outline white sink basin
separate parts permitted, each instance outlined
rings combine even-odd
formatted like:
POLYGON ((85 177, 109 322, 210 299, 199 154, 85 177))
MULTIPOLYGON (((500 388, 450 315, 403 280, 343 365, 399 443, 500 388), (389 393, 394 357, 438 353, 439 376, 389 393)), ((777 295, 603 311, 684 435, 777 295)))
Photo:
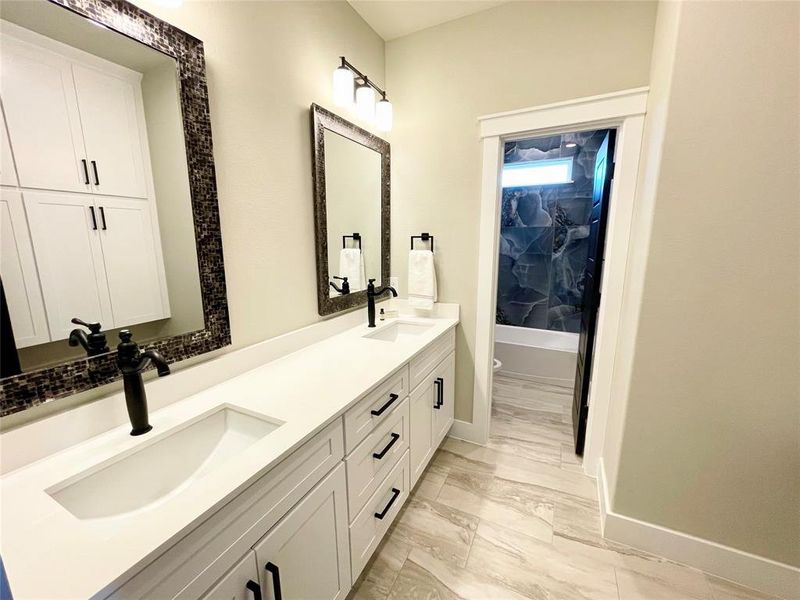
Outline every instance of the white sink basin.
POLYGON ((113 458, 47 490, 48 494, 79 519, 94 519, 124 515, 147 508, 177 494, 266 436, 282 425, 228 406, 222 406, 186 426, 172 430, 145 447, 113 458))
POLYGON ((373 332, 364 335, 363 337, 373 339, 391 342, 395 342, 402 339, 412 338, 422 334, 432 327, 432 324, 409 321, 398 321, 380 328, 373 332))

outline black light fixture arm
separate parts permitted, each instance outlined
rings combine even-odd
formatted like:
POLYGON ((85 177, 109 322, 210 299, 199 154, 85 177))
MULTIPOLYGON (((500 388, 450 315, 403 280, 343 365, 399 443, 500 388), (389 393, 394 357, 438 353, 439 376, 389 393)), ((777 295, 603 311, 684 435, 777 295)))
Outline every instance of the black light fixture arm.
POLYGON ((348 69, 354 73, 358 79, 362 80, 364 84, 369 86, 379 93, 385 101, 386 97, 386 91, 382 89, 375 84, 364 74, 351 63, 343 56, 341 56, 341 66, 348 69))

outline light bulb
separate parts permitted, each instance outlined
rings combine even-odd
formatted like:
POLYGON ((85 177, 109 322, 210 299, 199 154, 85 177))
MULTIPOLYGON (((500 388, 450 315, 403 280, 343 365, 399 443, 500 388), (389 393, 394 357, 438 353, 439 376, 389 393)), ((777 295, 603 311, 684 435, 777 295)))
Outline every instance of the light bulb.
POLYGON ((365 83, 358 86, 355 93, 356 99, 356 112, 359 118, 366 120, 373 120, 375 113, 375 93, 373 89, 365 83))
POLYGON ((352 105, 353 101, 354 87, 354 77, 352 72, 343 65, 334 70, 333 79, 333 95, 334 103, 338 106, 347 106, 352 105))
POLYGON ((393 110, 392 105, 385 97, 378 101, 375 107, 375 119, 377 128, 382 131, 389 131, 392 129, 393 121, 393 110))

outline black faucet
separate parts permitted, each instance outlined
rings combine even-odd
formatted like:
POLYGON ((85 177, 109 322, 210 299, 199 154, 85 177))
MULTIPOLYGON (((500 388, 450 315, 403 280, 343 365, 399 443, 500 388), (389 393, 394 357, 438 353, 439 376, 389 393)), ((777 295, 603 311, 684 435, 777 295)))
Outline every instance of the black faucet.
POLYGON ((90 357, 95 356, 109 352, 105 333, 101 332, 101 324, 98 322, 92 323, 88 323, 76 317, 70 320, 74 324, 81 325, 88 328, 91 332, 87 335, 82 329, 75 329, 71 331, 68 341, 69 345, 73 347, 81 345, 90 357))
POLYGON ((337 286, 334 282, 330 282, 330 286, 336 291, 340 293, 341 295, 345 295, 350 293, 350 286, 347 277, 333 276, 333 279, 341 280, 342 282, 341 287, 337 286))
POLYGON ((123 374, 124 389, 127 408, 132 427, 131 436, 141 435, 150 431, 152 427, 149 423, 146 394, 141 373, 149 366, 151 362, 155 364, 159 378, 170 374, 170 368, 161 354, 153 348, 141 352, 138 343, 131 341, 132 333, 128 330, 123 330, 118 333, 121 341, 117 348, 118 352, 118 365, 123 374))
POLYGON ((392 286, 385 286, 377 290, 375 288, 374 283, 375 279, 369 279, 367 288, 368 310, 368 327, 373 328, 375 327, 375 298, 383 294, 388 291, 390 291, 394 297, 397 297, 397 292, 392 286))

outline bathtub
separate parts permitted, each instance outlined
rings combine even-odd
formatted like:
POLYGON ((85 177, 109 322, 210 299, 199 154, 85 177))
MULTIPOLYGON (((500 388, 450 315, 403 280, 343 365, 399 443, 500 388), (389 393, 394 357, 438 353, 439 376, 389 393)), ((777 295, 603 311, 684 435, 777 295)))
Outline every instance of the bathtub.
POLYGON ((574 383, 578 342, 578 334, 573 333, 500 325, 495 325, 495 336, 494 357, 503 363, 499 373, 548 384, 572 387, 574 383))

